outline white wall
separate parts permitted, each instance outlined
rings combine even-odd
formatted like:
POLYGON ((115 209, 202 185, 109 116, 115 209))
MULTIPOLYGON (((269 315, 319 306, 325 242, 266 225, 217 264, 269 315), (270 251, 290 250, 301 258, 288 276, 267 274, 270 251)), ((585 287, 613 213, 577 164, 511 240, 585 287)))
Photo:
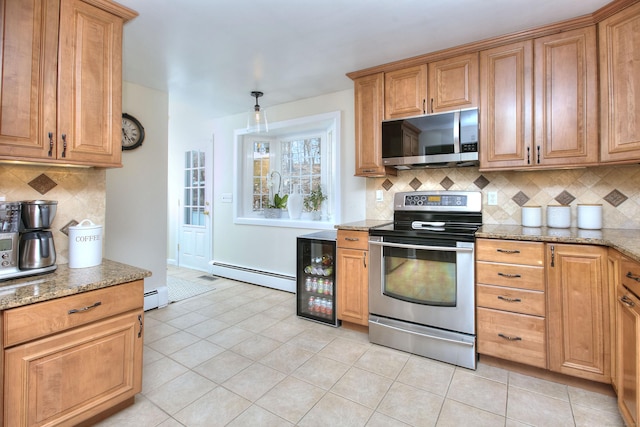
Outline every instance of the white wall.
POLYGON ((108 170, 106 175, 106 215, 105 238, 105 257, 152 271, 153 275, 145 280, 145 291, 166 285, 167 225, 168 100, 168 94, 123 81, 123 111, 136 117, 142 124, 145 130, 145 139, 141 147, 123 152, 122 157, 123 168, 108 170))
MULTIPOLYGON (((176 150, 181 142, 189 138, 213 138, 214 157, 213 202, 213 258, 216 262, 295 277, 296 247, 296 237, 316 231, 308 229, 239 225, 233 224, 233 204, 222 202, 222 193, 233 193, 234 179, 234 130, 246 127, 246 113, 212 120, 201 117, 185 103, 171 100, 170 158, 176 155, 182 156, 182 150, 176 150)), ((341 182, 341 223, 365 219, 366 183, 364 178, 354 177, 355 161, 354 90, 347 90, 276 106, 268 105, 268 93, 261 100, 261 104, 267 108, 269 122, 275 122, 335 111, 341 111, 341 138, 339 171, 341 182)), ((175 236, 177 228, 177 210, 170 208, 169 242, 169 258, 175 257, 175 236)), ((169 179, 170 205, 180 198, 180 186, 171 184, 179 179, 181 169, 173 170, 170 164, 169 179)), ((254 104, 247 93, 247 109, 254 104)))

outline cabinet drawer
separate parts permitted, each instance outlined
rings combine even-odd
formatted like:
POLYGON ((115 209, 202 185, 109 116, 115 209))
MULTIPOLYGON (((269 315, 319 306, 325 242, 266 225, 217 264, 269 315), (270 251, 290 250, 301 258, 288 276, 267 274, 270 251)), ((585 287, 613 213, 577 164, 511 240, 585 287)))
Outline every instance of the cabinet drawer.
POLYGON ((496 286, 477 284, 477 306, 488 308, 545 317, 545 296, 543 292, 496 286))
POLYGON ((621 260, 621 283, 632 292, 637 296, 640 297, 640 264, 636 262, 626 259, 621 260))
POLYGON ((358 231, 342 230, 338 230, 337 235, 337 246, 340 247, 352 249, 357 249, 368 250, 368 232, 358 231))
POLYGON ((5 348, 62 331, 125 312, 143 307, 144 285, 142 280, 79 294, 8 310, 3 313, 3 331, 5 348))
POLYGON ((477 282, 479 283, 542 291, 544 291, 544 267, 539 267, 498 263, 494 263, 479 261, 476 263, 477 271, 477 282))
POLYGON ((539 242, 529 242, 508 240, 486 239, 477 239, 476 244, 476 260, 538 266, 543 266, 544 254, 544 244, 539 242))
POLYGON ((545 318, 482 308, 478 308, 477 313, 478 330, 477 335, 479 353, 542 368, 547 368, 546 351, 546 339, 545 318))

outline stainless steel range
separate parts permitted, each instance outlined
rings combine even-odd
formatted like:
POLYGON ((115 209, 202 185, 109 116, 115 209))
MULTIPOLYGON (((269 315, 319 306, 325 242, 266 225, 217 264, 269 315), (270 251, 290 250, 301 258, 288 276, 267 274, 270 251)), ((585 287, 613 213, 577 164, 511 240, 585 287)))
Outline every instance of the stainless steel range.
POLYGON ((476 368, 475 289, 474 262, 474 233, 482 223, 482 196, 480 192, 451 191, 417 191, 396 194, 394 198, 394 221, 392 225, 370 230, 369 243, 370 252, 369 287, 369 337, 372 342, 472 369, 476 368))

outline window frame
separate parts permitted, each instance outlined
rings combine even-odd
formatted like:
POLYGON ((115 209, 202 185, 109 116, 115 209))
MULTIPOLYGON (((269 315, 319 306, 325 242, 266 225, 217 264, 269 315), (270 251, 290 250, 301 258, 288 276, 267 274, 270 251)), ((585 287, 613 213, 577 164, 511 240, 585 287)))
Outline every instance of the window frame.
MULTIPOLYGON (((339 162, 340 132, 340 111, 315 115, 270 124, 268 133, 255 134, 243 129, 237 129, 234 133, 235 148, 234 153, 234 176, 233 223, 240 224, 297 228, 332 229, 340 220, 340 176, 338 168, 339 162), (285 208, 282 218, 266 218, 260 214, 254 214, 252 208, 252 177, 253 141, 270 142, 269 152, 272 163, 278 166, 269 168, 280 172, 282 159, 281 154, 281 142, 296 137, 302 138, 322 134, 322 166, 321 177, 323 190, 329 196, 324 205, 322 220, 313 220, 310 213, 303 212, 301 219, 291 220, 285 208)), ((290 192, 288 187, 282 194, 290 192)), ((283 180, 282 189, 286 188, 283 180)))

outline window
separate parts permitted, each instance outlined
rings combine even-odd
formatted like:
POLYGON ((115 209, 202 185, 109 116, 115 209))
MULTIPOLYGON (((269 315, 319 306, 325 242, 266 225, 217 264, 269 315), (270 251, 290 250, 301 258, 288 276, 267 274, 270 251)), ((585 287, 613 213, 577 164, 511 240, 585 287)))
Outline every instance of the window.
POLYGON ((236 182, 235 223, 296 227, 330 228, 337 220, 337 195, 338 183, 336 166, 339 129, 339 112, 270 124, 270 133, 252 134, 242 130, 236 130, 236 182), (265 209, 272 205, 275 193, 281 196, 291 194, 298 185, 303 198, 319 185, 327 198, 322 207, 320 221, 314 221, 310 212, 304 213, 300 219, 290 219, 286 210, 282 210, 282 216, 275 219, 265 213, 265 209))
POLYGON ((184 218, 183 220, 185 225, 201 226, 205 226, 205 153, 198 151, 186 151, 185 156, 184 181, 184 218))

